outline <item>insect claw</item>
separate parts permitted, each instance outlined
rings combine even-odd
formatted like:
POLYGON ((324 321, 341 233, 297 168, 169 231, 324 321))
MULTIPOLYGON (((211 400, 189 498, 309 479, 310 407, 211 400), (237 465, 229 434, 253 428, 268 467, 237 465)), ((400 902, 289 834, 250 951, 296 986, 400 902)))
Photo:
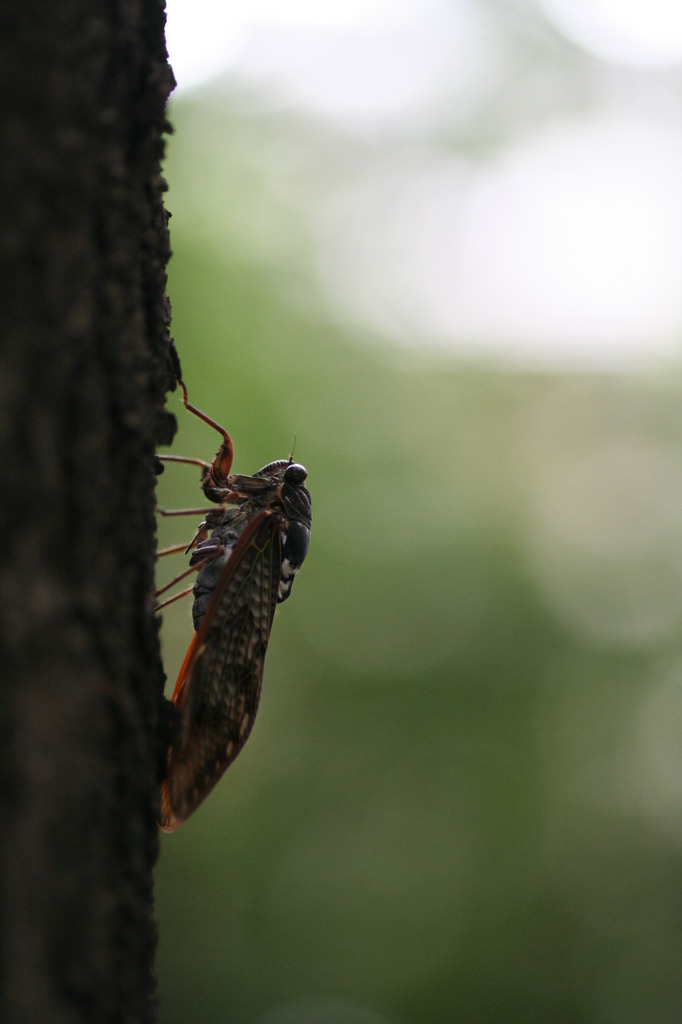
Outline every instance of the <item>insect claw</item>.
POLYGON ((185 554, 189 553, 197 544, 201 540, 205 539, 207 532, 207 525, 205 522, 201 524, 193 538, 184 550, 185 554))

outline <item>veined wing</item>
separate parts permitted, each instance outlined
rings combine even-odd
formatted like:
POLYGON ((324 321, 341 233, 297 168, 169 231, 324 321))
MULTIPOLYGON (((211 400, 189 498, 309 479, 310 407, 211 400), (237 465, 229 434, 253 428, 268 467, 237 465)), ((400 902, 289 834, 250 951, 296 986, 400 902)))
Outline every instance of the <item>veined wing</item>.
POLYGON ((182 667, 172 699, 176 712, 172 727, 172 738, 167 757, 167 774, 161 788, 160 827, 167 832, 175 830, 200 804, 241 750, 252 729, 260 698, 265 657, 277 599, 282 563, 281 542, 283 515, 278 509, 265 509, 245 528, 221 574, 199 630, 195 635, 182 667))

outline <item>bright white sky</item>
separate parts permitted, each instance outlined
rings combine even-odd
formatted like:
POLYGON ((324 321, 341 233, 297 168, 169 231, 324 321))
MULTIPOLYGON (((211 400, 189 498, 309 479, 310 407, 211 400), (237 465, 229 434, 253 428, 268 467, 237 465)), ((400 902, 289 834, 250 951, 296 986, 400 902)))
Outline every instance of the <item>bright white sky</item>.
MULTIPOLYGON (((653 119, 616 108, 596 120, 558 120, 541 135, 526 139, 494 164, 480 166, 475 178, 461 165, 406 171, 402 187, 387 200, 377 182, 374 202, 358 201, 363 216, 348 216, 351 195, 342 219, 320 234, 320 272, 332 305, 408 341, 418 333, 445 347, 484 351, 527 361, 608 367, 649 364, 677 357, 682 349, 682 134, 673 114, 653 119)), ((168 48, 180 92, 227 70, 268 87, 293 104, 350 127, 383 124, 443 99, 443 89, 457 90, 451 69, 456 65, 468 92, 484 86, 490 45, 473 5, 466 0, 259 0, 240 5, 218 0, 168 0, 168 48)), ((576 46, 603 60, 638 67, 658 67, 682 61, 682 0, 536 0, 545 17, 576 46)))

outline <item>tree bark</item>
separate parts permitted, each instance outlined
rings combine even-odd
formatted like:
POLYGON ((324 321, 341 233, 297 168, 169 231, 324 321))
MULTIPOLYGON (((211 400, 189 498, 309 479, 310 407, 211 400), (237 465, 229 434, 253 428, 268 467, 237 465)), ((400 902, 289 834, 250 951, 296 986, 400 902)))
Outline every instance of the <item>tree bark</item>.
POLYGON ((157 443, 170 443, 175 422, 163 409, 164 395, 173 384, 164 278, 169 248, 160 169, 167 98, 173 82, 165 51, 163 0, 7 0, 0 13, 0 92, 4 105, 0 167, 0 601, 0 663, 3 675, 0 702, 0 926, 2 930, 0 1017, 4 1022, 150 1021, 156 1018, 151 870, 157 855, 158 736, 163 678, 152 608, 154 541, 153 454, 157 443))

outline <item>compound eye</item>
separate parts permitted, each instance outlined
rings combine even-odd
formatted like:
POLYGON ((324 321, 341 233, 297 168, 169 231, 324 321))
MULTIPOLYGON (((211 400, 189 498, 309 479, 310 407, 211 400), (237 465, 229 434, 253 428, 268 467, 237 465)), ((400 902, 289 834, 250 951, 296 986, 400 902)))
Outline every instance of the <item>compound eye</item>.
POLYGON ((286 467, 284 474, 284 481, 289 484, 296 485, 303 484, 307 478, 307 470, 301 464, 291 463, 286 467))

